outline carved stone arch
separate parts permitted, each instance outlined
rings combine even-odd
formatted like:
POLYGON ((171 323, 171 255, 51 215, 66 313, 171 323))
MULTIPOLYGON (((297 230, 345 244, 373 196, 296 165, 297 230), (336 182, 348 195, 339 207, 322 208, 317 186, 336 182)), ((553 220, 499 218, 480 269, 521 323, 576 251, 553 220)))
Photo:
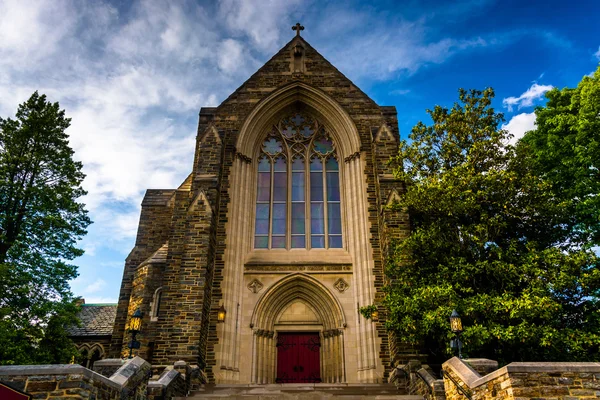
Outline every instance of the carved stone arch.
POLYGON ((251 157, 257 153, 261 143, 261 138, 280 111, 299 102, 306 106, 330 128, 332 138, 336 144, 342 159, 360 151, 360 138, 356 126, 346 111, 333 99, 322 91, 302 82, 293 82, 276 90, 270 95, 258 103, 246 119, 241 129, 236 145, 236 149, 246 156, 251 157))
POLYGON ((295 300, 299 299, 307 303, 316 311, 320 321, 322 322, 324 330, 343 328, 346 323, 344 314, 341 305, 335 296, 320 282, 316 279, 308 275, 300 273, 296 273, 288 276, 271 286, 259 299, 254 309, 252 317, 252 323, 255 329, 260 329, 272 331, 277 318, 284 309, 295 300))
POLYGON ((106 355, 105 350, 103 345, 99 343, 95 343, 90 346, 92 353, 96 350, 98 350, 102 358, 106 355))
POLYGON ((90 348, 90 345, 86 343, 85 343, 78 345, 77 348, 80 352, 84 350, 88 350, 89 352, 90 348))
POLYGON ((106 353, 105 354, 104 347, 99 343, 95 343, 90 346, 90 350, 88 354, 88 357, 87 368, 92 369, 95 362, 104 358, 106 353))
MULTIPOLYGON (((277 335, 278 329, 285 329, 279 319, 283 312, 291 305, 297 302, 305 303, 318 319, 302 330, 318 331, 321 339, 320 355, 321 369, 321 377, 323 382, 336 383, 345 381, 344 350, 343 332, 346 325, 345 317, 341 305, 335 296, 318 280, 306 274, 296 273, 286 277, 271 286, 259 299, 254 309, 251 321, 254 333, 254 350, 252 374, 252 381, 256 383, 274 383, 276 378, 277 342, 277 335)), ((299 329, 295 325, 291 325, 294 330, 299 329)))

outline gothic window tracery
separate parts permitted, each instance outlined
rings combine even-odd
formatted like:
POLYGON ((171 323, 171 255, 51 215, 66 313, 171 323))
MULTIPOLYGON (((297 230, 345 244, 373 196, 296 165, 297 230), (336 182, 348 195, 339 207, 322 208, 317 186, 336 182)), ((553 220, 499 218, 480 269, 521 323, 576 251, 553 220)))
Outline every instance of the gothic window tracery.
POLYGON ((258 176, 256 206, 254 248, 259 249, 300 249, 323 248, 343 248, 342 242, 339 167, 335 146, 324 126, 309 115, 296 113, 280 120, 269 133, 263 142, 258 161, 258 176))

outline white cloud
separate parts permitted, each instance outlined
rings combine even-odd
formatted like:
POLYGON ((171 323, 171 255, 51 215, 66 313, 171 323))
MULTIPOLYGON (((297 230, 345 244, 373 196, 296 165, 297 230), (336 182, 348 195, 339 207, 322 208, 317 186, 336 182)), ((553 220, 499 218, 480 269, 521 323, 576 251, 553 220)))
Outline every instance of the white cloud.
MULTIPOLYGON (((0 2, 0 102, 0 116, 13 116, 17 105, 23 102, 36 90, 48 95, 49 101, 58 101, 73 121, 68 131, 76 159, 83 161, 86 176, 83 186, 89 192, 84 200, 95 224, 90 227, 90 234, 82 243, 90 257, 99 254, 99 247, 107 246, 119 251, 132 244, 139 217, 139 204, 146 188, 176 188, 191 170, 197 121, 195 116, 200 106, 213 106, 236 86, 236 82, 220 69, 219 46, 223 34, 202 7, 191 1, 166 4, 158 1, 133 2, 125 20, 112 5, 101 2, 71 2, 67 0, 30 2, 9 0, 0 2)), ((235 69, 243 74, 255 65, 256 59, 240 56, 227 67, 229 72, 235 69)))
MULTIPOLYGON (((281 47, 283 43, 280 37, 281 32, 291 31, 291 24, 288 16, 293 13, 302 4, 301 0, 221 0, 219 3, 219 14, 231 31, 242 33, 251 39, 252 44, 262 51, 274 51, 281 47)), ((291 35, 284 37, 289 38, 286 41, 291 39, 291 35)))
POLYGON ((523 113, 513 116, 509 122, 502 125, 502 129, 509 131, 513 136, 509 143, 514 144, 523 137, 526 132, 535 129, 535 125, 536 117, 534 112, 530 113, 523 113))
POLYGON ((84 298, 87 305, 88 304, 115 304, 118 302, 117 298, 108 297, 104 296, 89 296, 91 297, 84 298))
POLYGON ((389 92, 389 95, 396 96, 402 96, 410 93, 412 91, 409 89, 396 89, 389 92))
POLYGON ((231 39, 226 39, 221 43, 221 47, 219 51, 218 65, 220 69, 224 72, 228 74, 232 74, 238 71, 238 67, 242 64, 243 60, 243 48, 241 43, 235 40, 231 39))
POLYGON ((101 291, 105 288, 107 283, 104 279, 98 278, 93 278, 80 275, 75 279, 71 283, 71 287, 80 295, 87 295, 97 293, 101 291))
POLYGON ((354 79, 386 80, 400 73, 412 74, 428 64, 440 64, 459 53, 486 47, 498 43, 497 39, 477 36, 462 38, 432 37, 431 21, 423 17, 414 20, 398 18, 390 18, 389 15, 375 13, 371 7, 360 10, 350 10, 342 4, 330 4, 326 10, 322 11, 322 15, 335 15, 335 18, 323 18, 319 25, 311 29, 311 34, 318 36, 315 43, 342 72, 354 79), (330 38, 339 36, 343 31, 344 45, 330 38))
POLYGON ((75 20, 68 1, 54 1, 44 0, 36 1, 24 0, 22 1, 8 1, 0 2, 0 53, 6 56, 0 58, 0 64, 4 64, 7 60, 6 55, 20 58, 22 62, 27 59, 27 64, 35 64, 58 51, 60 41, 72 28, 75 20))
POLYGON ((103 280, 103 279, 99 279, 90 284, 84 289, 84 293, 94 293, 98 292, 103 289, 106 285, 106 281, 103 280))
POLYGON ((598 49, 594 54, 594 55, 599 61, 600 59, 600 45, 598 49))
POLYGON ((534 82, 531 87, 525 92, 518 97, 510 97, 503 99, 503 105, 508 108, 509 111, 513 111, 513 106, 517 105, 519 110, 524 107, 529 107, 533 105, 534 101, 542 98, 545 93, 554 88, 552 85, 540 85, 534 82))

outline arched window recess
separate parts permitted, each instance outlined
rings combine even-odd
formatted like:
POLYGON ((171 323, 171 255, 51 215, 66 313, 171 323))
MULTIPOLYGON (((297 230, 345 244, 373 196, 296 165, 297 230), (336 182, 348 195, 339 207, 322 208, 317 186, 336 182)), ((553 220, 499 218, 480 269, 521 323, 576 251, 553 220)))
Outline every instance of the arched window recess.
POLYGON ((155 290, 152 301, 150 315, 151 321, 157 321, 159 315, 161 303, 162 295, 162 287, 160 287, 155 290))
POLYGON ((295 113, 280 120, 267 135, 262 145, 258 158, 258 170, 254 245, 255 249, 322 249, 343 247, 341 220, 339 165, 336 148, 325 127, 310 115, 295 113))

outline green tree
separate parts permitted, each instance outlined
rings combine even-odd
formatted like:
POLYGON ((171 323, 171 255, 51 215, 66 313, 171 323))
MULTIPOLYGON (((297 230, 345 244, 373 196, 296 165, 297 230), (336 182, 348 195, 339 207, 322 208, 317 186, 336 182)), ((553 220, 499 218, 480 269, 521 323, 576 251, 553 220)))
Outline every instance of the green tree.
POLYGON ((567 209, 571 219, 569 223, 579 235, 575 238, 583 245, 600 245, 600 66, 592 76, 585 76, 576 88, 553 89, 545 94, 548 100, 545 106, 536 108, 536 129, 527 133, 520 141, 520 145, 528 146, 534 151, 536 168, 551 184, 552 190, 558 200, 567 209))
POLYGON ((516 360, 583 360, 599 358, 600 333, 598 259, 591 251, 573 246, 570 229, 565 225, 565 209, 555 201, 550 190, 551 184, 537 174, 526 146, 516 149, 508 144, 509 134, 500 128, 504 116, 491 108, 494 91, 487 88, 484 92, 459 90, 460 101, 450 109, 439 106, 427 111, 432 120, 431 126, 420 123, 413 128, 410 142, 403 141, 400 146, 397 173, 407 184, 406 193, 394 207, 407 211, 411 219, 411 236, 395 246, 386 269, 390 282, 385 302, 389 311, 387 323, 403 339, 423 346, 434 360, 442 361, 451 354, 448 343, 451 336, 448 319, 453 308, 463 316, 465 352, 470 356, 486 357, 505 362, 516 360))
POLYGON ((57 103, 49 103, 44 96, 35 92, 27 101, 18 107, 16 119, 0 119, 0 364, 59 362, 69 361, 73 348, 64 334, 64 323, 72 323, 76 311, 68 282, 77 276, 76 267, 67 262, 83 254, 76 242, 83 237, 90 222, 83 204, 76 202, 85 192, 81 187, 84 176, 81 163, 73 160, 73 151, 69 146, 66 130, 71 122, 57 103))

